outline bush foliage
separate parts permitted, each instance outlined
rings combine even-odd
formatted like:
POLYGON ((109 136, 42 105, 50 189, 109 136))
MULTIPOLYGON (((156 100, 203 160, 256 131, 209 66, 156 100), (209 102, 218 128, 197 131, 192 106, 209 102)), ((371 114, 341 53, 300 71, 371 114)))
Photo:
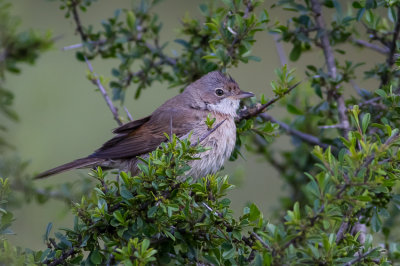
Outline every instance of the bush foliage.
MULTIPOLYGON (((224 0, 200 4, 201 19, 194 19, 189 16, 183 18, 179 38, 174 41, 182 46, 174 56, 166 52, 167 43, 160 40, 161 23, 152 9, 159 0, 142 0, 129 10, 117 9, 110 18, 103 20, 101 29, 82 24, 80 18, 96 0, 59 0, 66 17, 74 22, 82 42, 64 49, 77 49, 76 56, 79 61, 87 63, 91 71, 87 78, 112 96, 114 103, 123 103, 127 90, 134 89, 136 99, 155 82, 163 82, 181 89, 207 72, 218 69, 225 72, 259 58, 250 52, 260 31, 274 34, 279 48, 282 42, 289 43, 291 65, 300 65, 303 53, 321 53, 324 60, 306 66, 304 74, 296 73, 286 65, 285 54, 280 55, 284 66, 277 68, 275 81, 270 82, 274 97, 268 99, 263 95, 246 102, 237 114, 237 144, 231 159, 236 160, 242 148, 260 155, 279 172, 280 176, 291 189, 290 197, 282 198, 279 210, 274 217, 265 218, 255 204, 248 204, 242 214, 234 214, 225 193, 232 188, 227 176, 209 175, 196 181, 180 178, 188 168, 188 162, 207 148, 174 136, 143 160, 138 177, 127 173, 105 172, 99 168, 91 172, 91 178, 97 181, 95 187, 85 186, 90 192, 83 196, 72 192, 70 183, 60 191, 56 188, 38 189, 34 183, 6 169, 6 162, 0 169, 0 174, 10 178, 1 180, 1 232, 0 261, 5 264, 153 265, 157 264, 240 265, 387 265, 400 263, 400 249, 398 221, 400 206, 399 181, 400 144, 399 119, 400 84, 397 56, 400 27, 400 0, 369 0, 346 2, 335 0, 280 0, 271 5, 258 0, 224 0), (70 202, 75 218, 74 226, 52 233, 52 223, 48 225, 45 235, 47 249, 31 251, 11 246, 7 240, 13 216, 6 206, 10 189, 29 191, 28 197, 34 197, 43 203, 52 196, 70 202), (89 61, 96 58, 119 60, 111 70, 112 79, 107 85, 104 77, 95 75, 89 61), (374 64, 354 61, 350 52, 352 45, 359 47, 360 54, 381 53, 374 64), (277 139, 280 132, 292 137, 292 148, 283 152, 275 151, 271 144, 277 139), (287 123, 278 120, 265 111, 278 101, 287 111, 287 123), (270 22, 269 13, 277 9, 288 11, 288 21, 270 22), (363 78, 371 80, 369 88, 360 88, 356 83, 363 78), (361 64, 365 68, 364 75, 358 74, 361 64)), ((111 108, 117 122, 126 119, 111 108)), ((37 56, 31 54, 21 61, 33 60, 37 56)), ((19 40, 22 45, 30 42, 19 40)), ((212 128, 211 121, 204 121, 212 128)))

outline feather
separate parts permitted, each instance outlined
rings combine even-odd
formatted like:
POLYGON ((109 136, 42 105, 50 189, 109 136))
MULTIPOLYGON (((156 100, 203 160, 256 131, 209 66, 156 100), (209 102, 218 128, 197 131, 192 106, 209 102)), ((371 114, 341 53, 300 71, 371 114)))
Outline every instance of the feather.
MULTIPOLYGON (((124 129, 117 132, 123 132, 105 143, 102 147, 89 156, 91 158, 98 158, 115 160, 134 157, 149 153, 154 150, 163 142, 167 141, 167 138, 164 133, 170 135, 171 132, 179 137, 186 135, 193 129, 193 123, 200 123, 206 119, 207 112, 198 112, 202 115, 200 118, 197 112, 196 118, 191 110, 188 110, 189 107, 176 109, 176 100, 172 98, 154 112, 152 115, 140 120, 148 120, 138 126, 134 126, 131 130, 124 129)), ((140 124, 134 120, 132 123, 135 125, 140 124)))
POLYGON ((83 158, 79 159, 73 161, 54 168, 41 173, 35 176, 34 179, 40 179, 49 176, 57 174, 73 169, 87 167, 95 165, 103 161, 102 159, 85 157, 87 158, 83 158))

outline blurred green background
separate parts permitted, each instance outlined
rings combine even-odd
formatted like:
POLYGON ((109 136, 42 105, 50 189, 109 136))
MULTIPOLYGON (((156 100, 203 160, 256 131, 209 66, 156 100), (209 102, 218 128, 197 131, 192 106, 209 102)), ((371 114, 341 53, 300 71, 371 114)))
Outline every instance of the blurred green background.
MULTIPOLYGON (((69 161, 88 155, 112 136, 111 131, 116 125, 101 95, 86 78, 87 66, 75 59, 75 51, 61 51, 62 47, 81 42, 75 31, 75 27, 71 20, 64 18, 64 12, 58 9, 58 1, 33 0, 13 0, 12 14, 22 18, 22 29, 32 28, 44 31, 51 30, 57 39, 54 48, 41 56, 35 66, 24 66, 20 76, 8 76, 6 85, 15 93, 15 108, 20 117, 20 123, 13 123, 7 120, 3 123, 9 128, 7 140, 16 146, 16 152, 9 152, 6 156, 18 156, 23 160, 30 160, 28 171, 32 175, 69 161)), ((250 201, 256 203, 268 218, 278 203, 279 198, 287 193, 275 170, 261 158, 244 152, 244 159, 226 163, 223 172, 231 175, 232 181, 238 187, 229 194, 236 215, 240 215, 245 204, 250 201)), ((30 203, 15 211, 16 219, 13 229, 16 234, 9 239, 17 245, 34 249, 44 248, 42 237, 48 222, 54 222, 54 228, 67 227, 72 224, 72 217, 64 203, 54 200, 44 205, 30 203)), ((280 66, 273 37, 264 32, 259 34, 252 53, 262 58, 261 62, 251 62, 228 71, 245 91, 251 91, 257 94, 263 93, 267 96, 273 96, 269 84, 274 78, 274 69, 280 66)), ((192 0, 165 0, 154 9, 164 24, 161 36, 161 41, 170 41, 166 51, 172 54, 179 47, 172 42, 176 37, 181 17, 188 13, 194 17, 199 17, 198 4, 204 1, 192 0)), ((125 105, 136 120, 147 115, 167 99, 177 94, 179 89, 167 89, 168 84, 155 84, 152 88, 145 90, 139 100, 133 100, 134 87, 127 95, 125 105)), ((112 15, 116 8, 130 8, 136 1, 124 0, 100 0, 82 16, 82 24, 92 24, 98 27, 101 20, 112 15)), ((61 183, 68 179, 79 178, 89 171, 81 170, 57 175, 49 179, 37 181, 39 185, 54 183, 61 183)), ((110 69, 117 63, 111 60, 92 62, 95 72, 106 77, 111 77, 110 69)), ((304 77, 303 70, 306 62, 319 60, 321 55, 308 53, 302 60, 302 66, 295 65, 300 78, 304 77)), ((290 147, 290 138, 282 135, 273 145, 281 150, 290 147)), ((272 23, 278 18, 282 23, 286 15, 277 9, 271 12, 272 23)), ((284 118, 287 111, 275 107, 271 112, 275 117, 284 118)), ((374 61, 375 53, 367 60, 374 61)), ((270 6, 270 1, 266 1, 266 8, 270 6)), ((286 47, 287 53, 291 47, 286 47)))

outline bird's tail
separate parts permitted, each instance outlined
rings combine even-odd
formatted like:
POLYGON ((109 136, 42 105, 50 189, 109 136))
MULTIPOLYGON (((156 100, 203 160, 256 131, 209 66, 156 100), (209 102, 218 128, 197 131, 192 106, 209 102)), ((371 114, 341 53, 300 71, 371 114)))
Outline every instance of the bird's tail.
POLYGON ((46 171, 35 176, 34 179, 39 179, 64 172, 70 170, 78 168, 82 168, 91 166, 101 162, 104 159, 95 158, 91 158, 85 157, 87 158, 82 158, 62 165, 46 171))

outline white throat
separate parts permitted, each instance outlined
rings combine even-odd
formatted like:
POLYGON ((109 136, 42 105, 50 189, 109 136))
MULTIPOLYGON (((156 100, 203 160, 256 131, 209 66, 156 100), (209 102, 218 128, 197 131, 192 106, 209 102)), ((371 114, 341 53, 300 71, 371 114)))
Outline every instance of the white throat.
POLYGON ((239 100, 229 99, 230 98, 225 98, 218 103, 216 104, 207 104, 207 108, 209 111, 213 111, 219 113, 228 115, 234 117, 236 117, 236 112, 239 107, 239 100))

